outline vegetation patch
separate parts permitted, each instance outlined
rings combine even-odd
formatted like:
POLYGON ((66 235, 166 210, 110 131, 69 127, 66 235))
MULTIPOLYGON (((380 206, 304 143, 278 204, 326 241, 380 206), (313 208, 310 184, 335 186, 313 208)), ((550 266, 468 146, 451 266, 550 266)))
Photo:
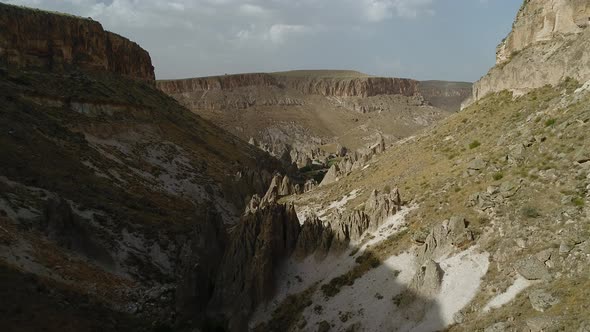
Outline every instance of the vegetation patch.
POLYGON ((474 149, 482 145, 481 144, 478 140, 477 140, 472 141, 469 145, 470 150, 471 149, 474 149))

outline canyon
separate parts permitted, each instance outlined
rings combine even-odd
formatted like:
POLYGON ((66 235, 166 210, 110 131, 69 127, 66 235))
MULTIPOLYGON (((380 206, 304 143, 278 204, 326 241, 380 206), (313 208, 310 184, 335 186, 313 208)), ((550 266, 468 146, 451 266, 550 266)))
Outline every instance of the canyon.
POLYGON ((289 164, 294 163, 301 168, 314 163, 326 165, 328 160, 336 156, 342 149, 352 151, 365 150, 382 135, 388 144, 407 137, 459 109, 460 104, 469 94, 472 84, 434 81, 424 83, 409 79, 374 77, 354 71, 318 70, 300 70, 287 72, 242 74, 179 80, 157 81, 157 88, 174 98, 190 110, 216 123, 289 164), (426 100, 424 96, 432 97, 434 104, 426 100))
POLYGON ((583 21, 588 7, 583 1, 526 0, 510 34, 499 48, 497 65, 476 84, 375 77, 353 71, 314 70, 226 75, 193 79, 156 81, 149 53, 136 44, 102 29, 99 23, 89 19, 0 4, 0 199, 0 326, 3 331, 331 331, 344 332, 367 331, 566 331, 587 332, 590 328, 590 159, 589 118, 590 87, 585 49, 590 37, 583 21))

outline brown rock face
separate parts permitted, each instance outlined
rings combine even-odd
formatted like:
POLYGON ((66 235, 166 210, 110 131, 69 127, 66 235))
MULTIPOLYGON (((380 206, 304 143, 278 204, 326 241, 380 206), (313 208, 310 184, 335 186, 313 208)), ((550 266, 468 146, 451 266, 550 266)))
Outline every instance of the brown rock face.
POLYGON ((163 80, 157 82, 157 87, 164 92, 171 95, 189 92, 219 90, 229 90, 251 86, 260 86, 265 87, 274 86, 278 86, 279 82, 272 75, 263 73, 255 73, 251 74, 241 74, 196 78, 173 80, 163 80))
POLYGON ((368 97, 380 95, 397 95, 412 96, 418 93, 418 82, 410 79, 393 78, 373 77, 349 78, 290 78, 278 77, 283 84, 304 94, 310 94, 327 96, 346 97, 368 97))
POLYGON ((275 203, 270 203, 244 215, 240 221, 231 232, 229 246, 225 253, 217 279, 215 290, 211 304, 211 316, 219 315, 220 320, 228 322, 228 331, 245 331, 248 317, 255 306, 270 298, 274 292, 274 274, 281 262, 292 254, 295 249, 300 231, 300 225, 294 207, 275 203))
POLYGON ((137 44, 121 36, 104 30, 100 23, 93 20, 23 8, 4 4, 0 4, 0 62, 22 68, 26 67, 43 68, 56 71, 66 70, 70 68, 77 68, 93 71, 106 71, 145 81, 155 81, 154 71, 149 54, 137 44))
POLYGON ((324 78, 286 77, 274 74, 255 73, 251 74, 243 74, 176 80, 157 81, 157 87, 164 92, 173 96, 177 94, 216 90, 221 90, 225 91, 252 86, 263 87, 289 88, 303 94, 344 97, 367 97, 379 95, 397 95, 412 96, 418 93, 418 82, 410 79, 371 77, 349 78, 324 78))

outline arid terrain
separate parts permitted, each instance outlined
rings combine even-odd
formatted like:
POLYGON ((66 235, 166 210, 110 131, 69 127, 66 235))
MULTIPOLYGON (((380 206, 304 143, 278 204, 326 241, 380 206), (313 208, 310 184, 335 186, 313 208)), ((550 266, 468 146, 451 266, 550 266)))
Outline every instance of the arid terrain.
POLYGON ((471 84, 433 81, 423 82, 407 79, 376 77, 353 71, 315 70, 300 71, 232 75, 156 82, 158 88, 176 99, 185 107, 279 158, 303 167, 313 162, 326 164, 332 154, 338 154, 342 148, 352 151, 367 149, 382 137, 387 144, 403 139, 451 114, 451 112, 459 110, 461 102, 471 94, 471 84), (432 98, 433 104, 426 97, 432 98))
POLYGON ((372 76, 349 70, 307 70, 229 75, 173 80, 156 80, 150 55, 139 44, 107 31, 93 19, 0 4, 0 331, 281 331, 357 332, 364 331, 527 331, 590 331, 590 72, 585 45, 589 44, 590 5, 585 1, 525 0, 508 37, 498 47, 496 65, 476 84, 372 76))

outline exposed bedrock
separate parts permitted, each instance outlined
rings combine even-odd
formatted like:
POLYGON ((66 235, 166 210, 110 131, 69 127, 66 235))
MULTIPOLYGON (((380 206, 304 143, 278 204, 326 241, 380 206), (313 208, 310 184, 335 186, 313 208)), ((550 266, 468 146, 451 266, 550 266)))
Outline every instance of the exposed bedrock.
POLYGON ((590 3, 584 0, 529 0, 524 3, 515 20, 512 31, 504 41, 497 47, 497 65, 493 68, 473 86, 472 97, 463 104, 464 108, 492 93, 508 90, 518 95, 546 85, 556 85, 570 77, 582 83, 590 80, 590 56, 587 51, 590 44, 590 3))
POLYGON ((132 41, 113 33, 104 30, 100 23, 89 19, 65 15, 61 15, 9 5, 0 4, 0 61, 20 68, 25 67, 43 68, 54 71, 58 71, 74 68, 95 71, 106 71, 141 80, 151 82, 155 80, 154 70, 149 53, 132 41))
POLYGON ((280 204, 273 202, 254 209, 245 214, 237 225, 230 230, 228 247, 224 254, 221 266, 216 280, 216 285, 210 305, 210 313, 214 321, 223 322, 230 331, 244 331, 247 325, 248 317, 257 304, 270 299, 274 293, 274 275, 281 262, 292 254, 295 249, 301 227, 293 206, 280 204))
POLYGON ((418 82, 410 79, 375 77, 345 78, 324 78, 286 77, 275 74, 259 73, 240 74, 188 79, 157 81, 157 87, 166 93, 173 96, 185 93, 193 93, 201 91, 212 91, 219 90, 226 91, 248 87, 274 87, 282 89, 288 88, 306 95, 315 95, 349 97, 367 97, 379 95, 397 95, 412 96, 418 93, 418 82))

